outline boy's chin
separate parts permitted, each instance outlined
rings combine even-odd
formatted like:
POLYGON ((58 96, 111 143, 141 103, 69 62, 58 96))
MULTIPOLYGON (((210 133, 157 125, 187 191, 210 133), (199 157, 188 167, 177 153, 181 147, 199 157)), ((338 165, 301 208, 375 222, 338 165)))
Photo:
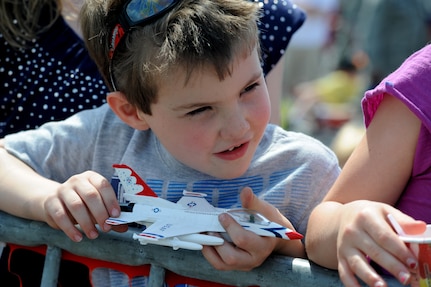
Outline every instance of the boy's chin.
POLYGON ((218 170, 213 172, 207 173, 207 174, 216 178, 227 180, 229 180, 237 178, 241 176, 247 171, 248 167, 248 164, 247 167, 243 168, 221 168, 218 170))

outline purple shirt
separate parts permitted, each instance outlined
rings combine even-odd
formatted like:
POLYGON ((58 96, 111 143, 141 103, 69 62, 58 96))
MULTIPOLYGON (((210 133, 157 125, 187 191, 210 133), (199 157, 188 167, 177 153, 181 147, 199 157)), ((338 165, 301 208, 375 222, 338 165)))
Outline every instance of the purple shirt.
POLYGON ((421 120, 422 124, 417 144, 411 177, 396 205, 400 210, 416 219, 423 220, 428 223, 431 223, 431 45, 428 45, 412 55, 394 72, 388 76, 374 89, 366 92, 362 101, 362 105, 366 127, 368 127, 385 93, 391 94, 400 100, 421 120))

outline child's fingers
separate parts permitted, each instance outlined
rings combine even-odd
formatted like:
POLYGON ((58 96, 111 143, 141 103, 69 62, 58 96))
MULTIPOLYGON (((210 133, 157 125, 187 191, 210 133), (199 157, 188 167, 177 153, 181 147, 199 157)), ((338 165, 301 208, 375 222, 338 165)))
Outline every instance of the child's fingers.
POLYGON ((243 207, 249 209, 254 210, 262 214, 269 219, 274 216, 275 213, 278 217, 277 211, 278 213, 277 209, 270 204, 262 200, 261 200, 253 193, 251 188, 247 187, 246 187, 241 191, 240 196, 241 202, 243 207))
POLYGON ((269 203, 265 201, 258 198, 253 192, 251 188, 247 187, 241 191, 240 197, 243 207, 249 209, 254 210, 258 212, 264 216, 269 220, 290 228, 292 228, 291 223, 280 213, 278 209, 269 203))
POLYGON ((396 218, 397 222, 401 225, 404 232, 408 234, 421 234, 425 232, 426 230, 426 224, 424 221, 416 220, 411 217, 400 211, 395 209, 393 213, 393 214, 396 218))

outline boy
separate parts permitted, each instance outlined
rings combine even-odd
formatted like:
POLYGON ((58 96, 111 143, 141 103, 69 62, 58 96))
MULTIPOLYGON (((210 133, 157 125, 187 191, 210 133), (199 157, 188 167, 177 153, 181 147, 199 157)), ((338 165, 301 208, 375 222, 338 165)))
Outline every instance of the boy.
MULTIPOLYGON (((323 197, 340 172, 335 155, 319 142, 306 136, 287 132, 268 123, 270 113, 268 95, 260 63, 257 25, 258 7, 256 3, 236 0, 120 1, 95 0, 85 4, 82 11, 82 29, 89 51, 113 91, 107 97, 108 104, 94 110, 81 112, 64 121, 46 124, 39 129, 8 136, 1 142, 0 159, 0 209, 15 215, 47 222, 53 227, 62 229, 73 241, 81 241, 82 235, 74 224, 78 223, 88 238, 97 238, 96 222, 104 232, 110 229, 104 222, 108 216, 119 216, 119 208, 114 191, 108 182, 113 176, 112 163, 127 163, 162 197, 175 201, 181 197, 183 189, 207 193, 212 204, 221 207, 241 206, 256 209, 274 221, 283 223, 301 232, 305 231, 309 212, 323 197), (263 199, 279 209, 280 213, 263 199)), ((204 247, 203 254, 218 269, 248 270, 259 265, 273 252, 296 256, 305 256, 301 241, 284 241, 272 238, 263 238, 246 231, 224 214, 219 218, 234 242, 215 247, 204 247)))

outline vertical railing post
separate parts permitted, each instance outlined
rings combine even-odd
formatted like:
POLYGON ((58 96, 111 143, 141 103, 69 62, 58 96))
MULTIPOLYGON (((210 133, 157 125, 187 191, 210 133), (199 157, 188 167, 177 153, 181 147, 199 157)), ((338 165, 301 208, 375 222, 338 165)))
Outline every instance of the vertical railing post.
POLYGON ((150 272, 148 280, 149 287, 163 287, 164 285, 165 277, 165 273, 166 273, 164 268, 160 266, 155 264, 151 264, 150 272))
POLYGON ((56 287, 58 282, 59 268, 60 270, 61 254, 62 252, 60 248, 54 246, 48 245, 47 248, 42 277, 41 283, 41 287, 56 287))

